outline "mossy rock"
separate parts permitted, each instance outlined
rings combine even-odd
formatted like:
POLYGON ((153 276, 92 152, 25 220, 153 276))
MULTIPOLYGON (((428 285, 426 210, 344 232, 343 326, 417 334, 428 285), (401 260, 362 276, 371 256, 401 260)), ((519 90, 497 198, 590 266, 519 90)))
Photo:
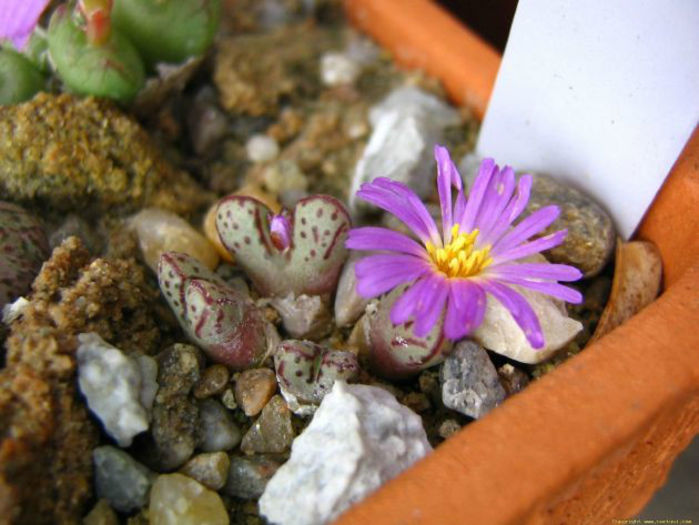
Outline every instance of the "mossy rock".
POLYGON ((182 214, 188 214, 209 201, 211 196, 199 187, 185 172, 176 169, 168 163, 139 124, 110 103, 92 98, 79 98, 68 94, 54 95, 41 93, 29 102, 13 106, 0 107, 0 192, 11 200, 47 205, 57 210, 91 209, 100 212, 110 210, 127 212, 145 205, 156 206, 182 214))

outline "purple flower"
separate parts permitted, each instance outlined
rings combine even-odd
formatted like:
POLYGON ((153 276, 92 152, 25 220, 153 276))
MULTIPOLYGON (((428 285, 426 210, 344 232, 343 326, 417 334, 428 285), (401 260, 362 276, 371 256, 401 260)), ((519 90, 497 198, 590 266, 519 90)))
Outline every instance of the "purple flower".
POLYGON ((7 0, 2 2, 2 8, 0 8, 0 41, 7 40, 11 41, 15 48, 19 50, 23 49, 30 37, 43 11, 51 0, 7 0))
POLYGON ((270 221, 270 234, 272 242, 277 249, 283 251, 289 247, 291 242, 291 225, 287 216, 282 214, 275 214, 270 221))
POLYGON ((386 252, 362 258, 355 266, 358 293, 366 298, 379 296, 404 283, 413 283, 394 304, 390 317, 394 325, 414 320, 414 333, 419 336, 428 335, 446 307, 443 330, 446 337, 456 340, 468 335, 480 325, 485 313, 487 293, 508 309, 533 348, 543 348, 544 339, 538 318, 526 300, 512 285, 530 289, 573 303, 582 302, 581 293, 556 282, 578 280, 582 275, 579 270, 567 265, 520 261, 525 258, 560 244, 568 231, 564 230, 529 240, 553 223, 560 213, 557 206, 545 206, 513 225, 528 203, 532 180, 531 175, 523 175, 517 183, 513 169, 506 165, 501 171, 491 158, 483 160, 468 199, 464 195, 461 178, 446 149, 437 145, 434 150, 438 168, 437 181, 443 226, 441 236, 434 221, 416 194, 403 184, 381 177, 363 185, 356 195, 396 216, 411 229, 420 242, 398 232, 378 227, 363 227, 350 230, 347 245, 350 249, 386 252), (456 198, 452 200, 452 187, 456 189, 456 198))

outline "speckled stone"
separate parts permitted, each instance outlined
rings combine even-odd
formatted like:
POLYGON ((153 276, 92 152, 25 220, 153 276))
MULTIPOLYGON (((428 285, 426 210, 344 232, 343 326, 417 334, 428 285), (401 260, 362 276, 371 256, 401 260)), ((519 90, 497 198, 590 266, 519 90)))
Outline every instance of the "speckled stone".
POLYGON ((260 455, 249 457, 232 456, 230 459, 230 467, 227 480, 222 492, 230 496, 242 499, 256 499, 262 494, 267 483, 281 465, 279 461, 269 457, 260 455))
POLYGON ((193 392, 194 396, 199 399, 204 399, 222 393, 226 387, 229 379, 229 371, 224 365, 218 364, 214 364, 203 371, 199 380, 194 387, 193 392))
POLYGON ((487 353, 480 345, 468 340, 463 340, 457 344, 454 350, 446 359, 440 370, 440 381, 442 385, 442 398, 445 406, 473 418, 480 418, 504 400, 505 396, 505 391, 499 380, 496 370, 487 353))
POLYGON ((190 459, 180 470, 184 474, 194 479, 210 489, 217 491, 223 487, 226 482, 230 465, 230 461, 228 455, 224 452, 212 452, 197 455, 190 459))
POLYGON ((148 468, 138 462, 125 452, 112 446, 97 447, 93 452, 93 459, 95 470, 95 486, 98 497, 103 498, 115 509, 121 512, 129 512, 141 508, 148 501, 148 493, 155 476, 148 468))
POLYGON ((245 370, 237 376, 235 386, 235 397, 238 405, 240 406, 247 416, 254 416, 260 413, 265 405, 269 401, 276 391, 277 383, 275 374, 272 370, 264 368, 245 370))
POLYGON ((241 450, 247 454, 262 453, 283 453, 289 449, 294 436, 291 420, 291 412, 282 398, 276 395, 267 403, 256 421, 244 436, 241 445, 241 450))
POLYGON ((199 410, 196 402, 190 395, 192 387, 200 378, 200 368, 203 358, 200 351, 191 345, 177 344, 158 354, 158 382, 160 386, 155 399, 153 410, 152 434, 155 444, 157 457, 155 461, 158 467, 164 470, 171 470, 180 466, 191 457, 197 442, 196 436, 199 424, 199 410))
POLYGON ((572 265, 580 269, 586 277, 591 277, 599 273, 609 261, 615 245, 616 232, 610 216, 593 200, 581 192, 547 175, 537 174, 534 178, 529 202, 526 211, 530 213, 545 206, 554 204, 560 207, 561 212, 559 217, 543 234, 547 234, 564 228, 568 228, 568 234, 562 244, 543 253, 550 262, 568 264, 572 265))

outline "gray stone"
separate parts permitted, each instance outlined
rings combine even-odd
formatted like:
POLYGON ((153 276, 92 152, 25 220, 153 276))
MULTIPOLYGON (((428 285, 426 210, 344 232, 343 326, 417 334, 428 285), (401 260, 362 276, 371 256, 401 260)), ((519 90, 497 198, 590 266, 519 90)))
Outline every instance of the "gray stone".
POLYGON ((179 471, 183 473, 210 489, 217 491, 223 487, 226 482, 230 465, 230 461, 228 455, 224 452, 212 452, 197 455, 190 459, 179 471))
POLYGON ((357 281, 354 268, 355 264, 364 254, 353 250, 343 268, 338 283, 334 306, 335 323, 339 327, 347 326, 356 322, 363 313, 370 300, 362 297, 357 293, 356 289, 357 281))
POLYGON ((102 423, 106 432, 122 447, 130 446, 134 436, 148 429, 149 425, 149 413, 141 403, 141 371, 138 362, 123 353, 118 349, 108 344, 96 333, 88 333, 78 335, 79 345, 76 353, 78 364, 78 383, 90 409, 102 423))
POLYGON ((259 417, 244 436, 241 445, 241 450, 247 454, 260 453, 282 453, 288 450, 294 438, 294 433, 291 421, 291 413, 283 399, 276 394, 264 407, 259 417))
POLYGON ((171 470, 177 468, 190 458, 196 446, 196 435, 199 424, 199 411, 196 402, 189 394, 200 377, 200 368, 203 358, 199 350, 191 345, 175 344, 158 355, 159 370, 158 375, 158 382, 160 386, 155 399, 153 410, 152 434, 156 450, 155 462, 161 470, 171 470))
POLYGON ((499 381, 497 372, 486 352, 480 345, 468 340, 463 340, 457 344, 452 353, 447 358, 440 369, 440 381, 442 385, 442 399, 445 406, 473 418, 481 418, 505 399, 505 391, 499 381))
POLYGON ((230 467, 228 477, 222 492, 232 497, 250 500, 258 498, 261 496, 269 480, 281 465, 280 462, 269 457, 260 455, 249 457, 232 456, 230 459, 230 467))
POLYGON ((207 86, 199 91, 195 96, 192 106, 187 116, 189 135, 194 151, 199 155, 203 155, 211 152, 220 141, 225 137, 228 130, 228 120, 224 113, 220 110, 217 104, 217 96, 214 90, 207 86))
POLYGON ((260 511, 270 522, 281 525, 307 525, 331 522, 351 505, 359 501, 431 451, 420 417, 399 403, 392 395, 380 388, 364 385, 348 385, 342 381, 336 381, 332 391, 324 399, 310 424, 294 442, 290 459, 280 468, 268 483, 259 502, 260 511))
POLYGON ((363 183, 369 182, 378 176, 384 176, 408 185, 422 197, 427 197, 433 189, 434 181, 434 169, 433 146, 442 140, 444 128, 455 125, 461 121, 458 112, 434 96, 414 87, 402 87, 395 90, 381 102, 370 110, 370 120, 373 130, 368 143, 356 167, 350 192, 350 208, 355 211, 367 210, 367 206, 355 197, 357 191, 363 183))
POLYGON ((75 214, 68 214, 58 228, 51 233, 49 237, 49 246, 52 249, 58 246, 66 239, 71 236, 75 236, 80 238, 86 248, 93 254, 99 254, 102 250, 104 246, 104 241, 102 236, 97 234, 93 228, 86 220, 75 214))
POLYGON ((95 486, 98 497, 103 498, 115 509, 121 512, 130 512, 140 508, 148 502, 148 493, 156 475, 125 452, 112 446, 102 446, 93 450, 93 460, 95 471, 95 486))
POLYGON ((221 403, 213 399, 206 399, 199 402, 199 448, 206 452, 228 451, 240 443, 241 437, 241 431, 234 422, 230 413, 221 403))

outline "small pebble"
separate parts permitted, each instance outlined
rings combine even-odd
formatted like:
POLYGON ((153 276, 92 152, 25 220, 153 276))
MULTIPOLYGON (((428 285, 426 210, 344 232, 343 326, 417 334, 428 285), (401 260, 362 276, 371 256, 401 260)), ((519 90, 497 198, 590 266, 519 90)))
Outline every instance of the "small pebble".
POLYGON ((115 509, 121 512, 130 512, 140 508, 146 504, 150 487, 155 477, 154 473, 120 449, 110 446, 102 446, 93 450, 93 460, 95 471, 95 486, 98 497, 103 498, 115 509))
POLYGON ((221 402, 226 408, 230 410, 234 410, 238 408, 238 404, 237 404, 234 392, 232 387, 226 388, 221 396, 221 402))
POLYGON ((193 392, 194 396, 199 399, 204 399, 221 393, 225 388, 229 379, 229 371, 224 365, 216 364, 205 369, 202 374, 200 379, 194 387, 193 392))
POLYGON ((49 246, 52 249, 58 246, 67 238, 71 236, 79 237, 87 249, 93 254, 99 254, 104 246, 104 239, 94 231, 93 227, 85 220, 79 216, 74 214, 68 214, 57 229, 53 231, 49 237, 49 246))
POLYGON ((111 508, 106 500, 100 499, 86 516, 82 519, 82 525, 118 525, 119 523, 117 516, 113 509, 111 508))
POLYGON ((160 255, 164 252, 172 251, 185 253, 197 259, 209 269, 215 269, 219 261, 218 253, 215 247, 200 233, 187 222, 176 214, 155 208, 148 208, 142 210, 129 220, 129 224, 137 233, 140 248, 145 261, 152 270, 157 272, 160 255))
POLYGON ((275 393, 277 387, 277 383, 275 374, 272 370, 264 368, 245 370, 237 376, 235 387, 235 399, 246 415, 250 417, 259 414, 267 403, 275 393))
POLYGON ((151 490, 149 509, 149 516, 151 525, 227 525, 229 521, 228 514, 220 497, 217 493, 208 489, 198 482, 182 474, 175 473, 173 474, 165 474, 158 477, 151 490))
POLYGON ((356 81, 361 72, 360 65, 349 56, 343 53, 335 52, 326 52, 321 58, 320 62, 321 74, 321 79, 324 85, 331 87, 343 85, 351 85, 356 81))
POLYGON ((159 369, 158 376, 159 389, 156 396, 153 409, 153 419, 151 432, 155 443, 157 456, 156 461, 159 469, 170 470, 177 468, 190 458, 196 446, 196 433, 199 426, 199 410, 195 400, 190 397, 191 389, 200 378, 200 364, 203 360, 201 353, 194 345, 176 344, 161 352, 158 356, 159 369))
POLYGON ((339 327, 348 326, 357 321, 364 312, 369 300, 359 295, 356 290, 357 281, 354 267, 356 262, 364 255, 358 251, 352 251, 341 272, 338 283, 334 305, 335 324, 339 327))
POLYGON ((243 499, 256 499, 263 493, 267 483, 281 465, 278 461, 265 456, 255 455, 257 456, 247 457, 232 456, 230 459, 230 467, 227 480, 222 492, 232 497, 243 499))
POLYGON ((199 91, 195 96, 192 106, 187 116, 189 133, 194 151, 199 155, 203 155, 212 151, 217 144, 223 139, 226 134, 228 126, 228 121, 225 115, 218 107, 216 103, 216 94, 213 88, 207 86, 199 91))
POLYGON ((497 372, 486 351, 479 345, 469 340, 464 340, 457 344, 444 362, 440 370, 440 381, 442 385, 442 398, 445 406, 473 418, 479 418, 483 416, 504 400, 505 396, 505 391, 499 380, 497 372))
POLYGON ((461 425, 457 421, 453 419, 447 419, 440 424, 438 428, 438 433, 441 438, 447 439, 456 433, 461 429, 461 425))
POLYGON ((244 436, 241 445, 241 450, 247 454, 260 453, 283 453, 289 449, 294 436, 291 420, 291 412, 282 398, 276 395, 267 403, 256 421, 244 436))
POLYGON ((272 160, 278 156, 280 149, 277 141, 273 138, 263 134, 256 134, 249 138, 245 145, 248 158, 251 162, 260 163, 272 160))
POLYGON ((296 162, 283 159, 273 163, 265 168, 262 174, 262 178, 266 187, 273 193, 279 195, 291 191, 298 191, 305 192, 308 188, 309 182, 307 177, 296 162))
POLYGON ((519 392, 527 386, 530 381, 528 375, 523 371, 508 363, 503 365, 497 370, 501 383, 505 389, 508 397, 519 392))
POLYGON ((415 412, 420 413, 426 412, 431 408, 431 404, 428 398, 424 393, 414 392, 410 392, 403 397, 401 401, 402 403, 415 412))
POLYGON ((224 452, 214 452, 210 453, 202 453, 190 459, 180 470, 184 474, 194 479, 210 489, 217 491, 223 487, 226 482, 230 465, 230 461, 228 455, 224 452))
POLYGON ((206 399, 199 402, 199 448, 206 452, 211 452, 226 451, 235 447, 241 441, 241 431, 234 422, 230 413, 222 404, 213 399, 206 399))

